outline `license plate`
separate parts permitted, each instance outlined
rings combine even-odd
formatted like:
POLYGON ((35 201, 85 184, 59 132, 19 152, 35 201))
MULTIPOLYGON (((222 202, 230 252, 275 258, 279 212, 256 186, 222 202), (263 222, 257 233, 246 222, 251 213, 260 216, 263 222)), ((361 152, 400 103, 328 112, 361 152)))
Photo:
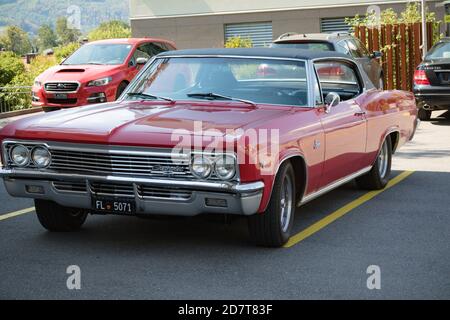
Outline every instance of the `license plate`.
POLYGON ((112 199, 102 198, 98 198, 94 197, 92 200, 92 208, 98 212, 109 213, 127 215, 135 215, 135 202, 132 200, 112 199))
POLYGON ((55 93, 54 96, 55 99, 67 99, 68 97, 68 95, 63 93, 55 93))

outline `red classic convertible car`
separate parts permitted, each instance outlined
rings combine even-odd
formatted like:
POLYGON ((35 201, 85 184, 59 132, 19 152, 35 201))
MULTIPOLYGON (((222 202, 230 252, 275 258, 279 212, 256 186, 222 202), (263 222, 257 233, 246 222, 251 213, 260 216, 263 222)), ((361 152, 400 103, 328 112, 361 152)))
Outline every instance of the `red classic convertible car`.
POLYGON ((418 122, 415 101, 412 93, 400 91, 381 91, 374 88, 358 64, 347 56, 332 52, 314 52, 291 49, 205 49, 167 52, 156 56, 141 72, 126 90, 119 101, 80 109, 70 109, 23 119, 9 125, 0 132, 3 166, 0 173, 11 196, 34 198, 37 216, 44 227, 51 231, 72 231, 81 227, 89 213, 116 214, 143 217, 156 214, 161 215, 234 214, 248 216, 250 234, 257 244, 276 247, 285 244, 290 237, 295 208, 355 178, 360 188, 379 189, 386 187, 390 175, 392 154, 406 142, 413 138, 418 122))

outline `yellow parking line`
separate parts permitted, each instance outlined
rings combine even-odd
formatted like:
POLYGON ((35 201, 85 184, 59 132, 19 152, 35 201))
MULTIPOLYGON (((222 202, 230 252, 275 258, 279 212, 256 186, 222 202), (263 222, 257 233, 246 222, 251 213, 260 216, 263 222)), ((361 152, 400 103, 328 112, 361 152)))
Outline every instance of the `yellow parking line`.
POLYGON ((24 214, 29 213, 34 211, 36 209, 33 207, 29 208, 28 208, 16 211, 11 213, 0 215, 0 221, 8 219, 14 217, 24 214))
POLYGON ((308 237, 319 231, 333 222, 346 214, 356 208, 370 200, 379 194, 390 188, 394 186, 411 175, 415 171, 404 171, 391 180, 385 188, 381 190, 373 191, 369 192, 357 199, 351 202, 307 228, 295 235, 290 238, 288 242, 284 246, 285 248, 289 248, 297 244, 308 237))

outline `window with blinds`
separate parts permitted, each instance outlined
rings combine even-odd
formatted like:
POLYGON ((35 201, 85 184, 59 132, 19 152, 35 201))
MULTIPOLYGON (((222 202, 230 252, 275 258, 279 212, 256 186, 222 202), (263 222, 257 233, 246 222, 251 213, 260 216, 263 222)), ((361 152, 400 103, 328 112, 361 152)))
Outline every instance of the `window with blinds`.
POLYGON ((254 47, 263 47, 268 46, 273 42, 272 22, 261 22, 259 23, 250 23, 228 24, 225 25, 225 41, 232 37, 240 36, 242 38, 250 38, 254 47))
POLYGON ((349 26, 345 21, 346 17, 341 17, 339 18, 322 18, 321 21, 321 32, 325 33, 340 32, 347 32, 351 31, 349 26))

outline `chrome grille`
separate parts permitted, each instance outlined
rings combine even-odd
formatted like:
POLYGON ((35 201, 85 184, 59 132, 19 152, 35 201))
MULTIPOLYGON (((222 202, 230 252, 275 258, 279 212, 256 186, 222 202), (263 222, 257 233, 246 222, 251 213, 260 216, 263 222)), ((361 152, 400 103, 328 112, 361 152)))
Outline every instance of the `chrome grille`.
POLYGON ((134 198, 135 194, 134 192, 134 188, 132 184, 119 184, 101 183, 97 183, 95 182, 90 184, 91 192, 97 195, 121 197, 130 197, 134 198))
POLYGON ((79 85, 78 83, 70 82, 53 82, 49 83, 45 83, 45 90, 49 92, 74 92, 78 90, 79 85))
POLYGON ((167 177, 177 178, 178 177, 193 178, 189 166, 189 158, 173 160, 170 153, 162 155, 157 153, 153 154, 150 151, 147 155, 143 155, 120 153, 110 153, 58 150, 50 149, 52 156, 52 162, 49 169, 59 172, 68 173, 79 173, 92 174, 136 176, 167 177))
POLYGON ((69 182, 55 181, 54 183, 53 181, 53 186, 57 191, 62 192, 68 192, 85 193, 87 192, 86 183, 84 182, 69 182))
POLYGON ((145 199, 165 199, 183 201, 189 200, 192 196, 192 191, 179 189, 163 188, 158 188, 142 185, 138 187, 138 192, 139 196, 145 199))
MULTIPOLYGON (((162 200, 187 201, 191 199, 192 195, 192 190, 187 190, 174 188, 156 187, 145 185, 137 185, 137 195, 144 200, 157 199, 162 200)), ((89 182, 89 188, 91 193, 100 196, 123 197, 134 198, 135 196, 134 186, 131 184, 117 184, 102 182, 89 182)), ((69 192, 76 193, 85 193, 88 191, 85 182, 70 182, 54 181, 53 185, 56 190, 63 193, 69 192)))

